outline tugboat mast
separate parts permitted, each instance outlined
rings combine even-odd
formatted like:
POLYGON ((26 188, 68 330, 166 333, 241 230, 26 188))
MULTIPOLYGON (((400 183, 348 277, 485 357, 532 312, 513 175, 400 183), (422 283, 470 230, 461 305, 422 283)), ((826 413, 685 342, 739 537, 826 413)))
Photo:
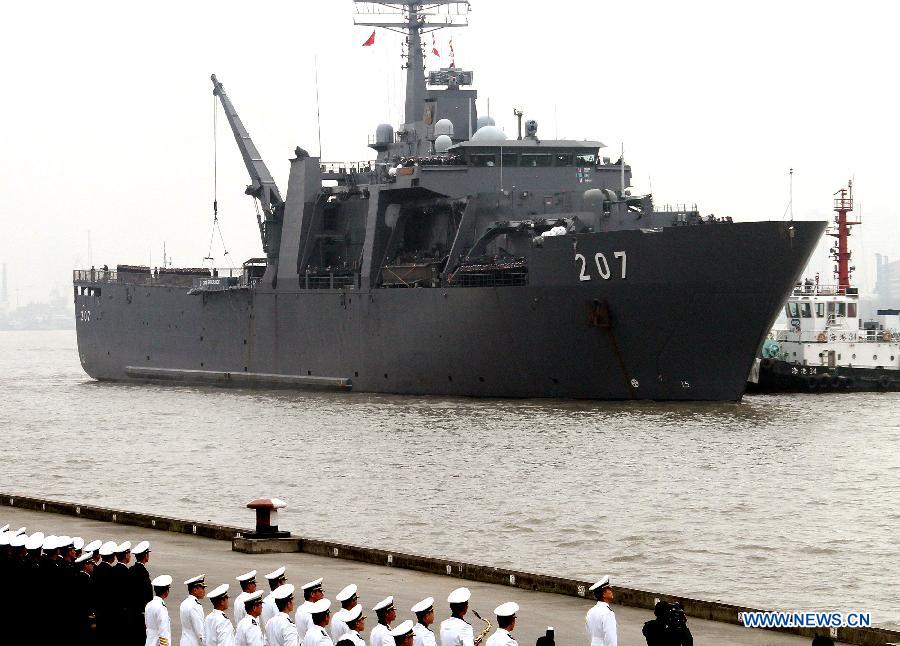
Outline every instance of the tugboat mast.
POLYGON ((839 293, 845 293, 850 286, 851 273, 856 269, 848 264, 852 254, 849 250, 848 245, 851 226, 861 224, 861 221, 848 221, 848 213, 853 212, 852 180, 850 180, 846 189, 842 188, 834 194, 836 196, 834 200, 835 222, 836 227, 827 233, 837 239, 837 246, 831 248, 832 258, 836 263, 835 272, 839 293))

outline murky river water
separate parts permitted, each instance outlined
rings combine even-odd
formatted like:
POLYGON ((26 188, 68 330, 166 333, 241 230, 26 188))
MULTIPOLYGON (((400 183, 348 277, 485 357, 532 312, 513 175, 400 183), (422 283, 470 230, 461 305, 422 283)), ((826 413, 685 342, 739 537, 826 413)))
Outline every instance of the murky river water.
POLYGON ((900 394, 755 396, 738 405, 628 404, 552 401, 479 400, 101 384, 89 380, 78 364, 74 332, 0 332, 0 425, 4 439, 0 462, 0 490, 252 526, 246 502, 261 495, 283 497, 291 506, 280 518, 280 526, 303 535, 588 579, 605 572, 624 585, 766 607, 871 611, 876 624, 900 624, 900 531, 900 394))

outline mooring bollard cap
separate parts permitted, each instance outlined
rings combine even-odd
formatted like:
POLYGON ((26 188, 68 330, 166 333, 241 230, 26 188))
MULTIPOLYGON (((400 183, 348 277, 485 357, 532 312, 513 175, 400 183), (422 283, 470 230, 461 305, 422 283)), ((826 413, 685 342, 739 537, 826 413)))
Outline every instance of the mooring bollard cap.
POLYGON ((246 506, 247 508, 256 509, 278 509, 285 508, 288 504, 284 501, 277 498, 260 498, 249 502, 246 506))

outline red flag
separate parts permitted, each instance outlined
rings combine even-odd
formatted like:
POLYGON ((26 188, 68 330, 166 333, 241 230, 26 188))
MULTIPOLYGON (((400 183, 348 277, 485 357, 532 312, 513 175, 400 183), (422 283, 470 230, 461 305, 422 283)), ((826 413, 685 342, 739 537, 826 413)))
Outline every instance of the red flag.
POLYGON ((440 54, 436 44, 436 40, 434 34, 433 35, 433 53, 436 57, 440 58, 440 54))
POLYGON ((364 47, 371 46, 375 44, 375 39, 376 33, 374 29, 371 35, 363 44, 364 47))

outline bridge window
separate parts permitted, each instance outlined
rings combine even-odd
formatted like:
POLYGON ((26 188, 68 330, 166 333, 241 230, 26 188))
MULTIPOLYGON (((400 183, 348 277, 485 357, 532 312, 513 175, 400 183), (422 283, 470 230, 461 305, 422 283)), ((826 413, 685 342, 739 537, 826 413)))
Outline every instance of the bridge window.
POLYGON ((816 303, 816 318, 820 318, 824 317, 825 313, 825 304, 823 303, 816 303))
POLYGON ((573 155, 570 153, 558 153, 554 155, 554 165, 558 167, 573 166, 573 155))
POLYGON ((495 154, 472 154, 469 159, 472 166, 479 167, 492 167, 496 165, 497 159, 495 154))
POLYGON ((811 303, 800 303, 800 313, 803 318, 811 318, 812 316, 811 303))
POLYGON ((552 165, 553 155, 549 154, 521 154, 521 165, 524 167, 548 167, 552 165))
POLYGON ((590 166, 595 165, 597 156, 593 154, 577 154, 575 160, 576 158, 576 165, 581 166, 590 166))
POLYGON ((517 167, 519 164, 519 155, 515 153, 502 153, 502 163, 504 167, 517 167))

